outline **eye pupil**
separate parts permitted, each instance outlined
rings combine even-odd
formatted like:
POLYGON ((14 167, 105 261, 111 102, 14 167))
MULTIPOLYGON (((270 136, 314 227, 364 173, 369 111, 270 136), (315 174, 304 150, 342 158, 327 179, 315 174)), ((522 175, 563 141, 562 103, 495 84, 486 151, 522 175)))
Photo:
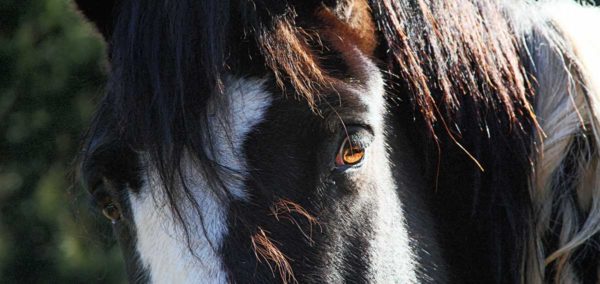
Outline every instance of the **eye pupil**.
POLYGON ((365 153, 365 148, 352 143, 352 141, 347 137, 342 144, 339 150, 335 160, 336 166, 340 167, 345 166, 352 166, 357 165, 364 159, 365 153))
POLYGON ((357 147, 345 147, 343 151, 343 160, 345 164, 350 165, 356 164, 362 160, 364 156, 364 149, 357 147))
POLYGON ((121 216, 120 211, 118 207, 112 203, 110 203, 104 207, 102 211, 103 215, 114 223, 119 220, 121 216))

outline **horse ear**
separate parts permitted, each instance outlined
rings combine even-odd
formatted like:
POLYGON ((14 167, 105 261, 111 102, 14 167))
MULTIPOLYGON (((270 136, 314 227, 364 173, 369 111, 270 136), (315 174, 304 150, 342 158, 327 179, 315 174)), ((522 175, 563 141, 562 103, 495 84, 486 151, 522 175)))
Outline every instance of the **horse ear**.
POLYGON ((107 40, 111 38, 113 27, 113 13, 115 9, 116 0, 75 0, 77 7, 81 12, 88 20, 94 24, 97 29, 103 36, 107 40))

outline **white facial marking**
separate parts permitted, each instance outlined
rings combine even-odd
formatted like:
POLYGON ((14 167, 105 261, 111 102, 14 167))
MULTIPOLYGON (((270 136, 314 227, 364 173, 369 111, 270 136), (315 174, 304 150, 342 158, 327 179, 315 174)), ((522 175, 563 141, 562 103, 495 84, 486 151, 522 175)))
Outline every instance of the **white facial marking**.
MULTIPOLYGON (((181 203, 181 212, 189 227, 189 245, 182 227, 177 222, 169 207, 156 171, 151 170, 146 174, 145 183, 139 194, 132 194, 130 199, 132 211, 137 232, 137 248, 142 265, 149 271, 151 283, 227 283, 227 276, 220 257, 215 251, 219 249, 227 232, 226 224, 228 205, 221 202, 209 187, 201 171, 188 157, 183 157, 185 181, 192 194, 191 198, 197 203, 200 212, 196 211, 190 202, 181 203), (202 217, 204 228, 200 222, 198 214, 202 217)), ((247 135, 263 118, 272 100, 271 96, 263 90, 263 80, 238 79, 229 78, 226 82, 226 92, 207 104, 210 131, 215 161, 239 173, 236 179, 224 178, 226 188, 233 197, 244 200, 246 194, 243 188, 243 179, 246 173, 245 157, 243 153, 243 143, 247 135)))
POLYGON ((372 241, 372 250, 371 254, 374 279, 376 283, 418 283, 416 272, 417 259, 411 247, 405 218, 397 191, 397 187, 392 176, 389 166, 390 162, 380 162, 389 160, 386 150, 383 133, 376 133, 376 138, 370 146, 369 160, 364 166, 369 175, 378 177, 378 189, 371 193, 375 200, 376 211, 373 220, 374 239, 372 241))
POLYGON ((367 160, 360 170, 364 172, 351 178, 356 185, 364 182, 363 177, 377 177, 376 188, 369 184, 359 185, 364 191, 364 197, 368 199, 374 199, 375 213, 373 220, 373 237, 370 250, 371 258, 372 277, 375 283, 418 283, 416 272, 417 259, 411 247, 406 222, 397 190, 397 186, 392 175, 385 139, 385 120, 386 106, 384 82, 379 70, 370 60, 358 53, 354 58, 361 67, 366 69, 366 76, 365 89, 357 93, 358 97, 367 108, 367 122, 372 128, 375 138, 367 150, 367 160))
POLYGON ((376 204, 376 214, 373 220, 373 226, 375 238, 372 242, 372 264, 375 283, 417 283, 416 266, 417 259, 411 247, 406 222, 397 190, 398 186, 395 182, 389 166, 392 162, 380 162, 389 160, 384 139, 384 122, 383 115, 385 107, 385 102, 383 94, 383 90, 380 86, 378 89, 382 94, 375 99, 371 100, 369 107, 371 114, 376 138, 371 145, 369 161, 365 166, 365 170, 370 171, 369 176, 377 176, 379 189, 374 192, 376 204), (379 119, 373 118, 379 114, 379 119))

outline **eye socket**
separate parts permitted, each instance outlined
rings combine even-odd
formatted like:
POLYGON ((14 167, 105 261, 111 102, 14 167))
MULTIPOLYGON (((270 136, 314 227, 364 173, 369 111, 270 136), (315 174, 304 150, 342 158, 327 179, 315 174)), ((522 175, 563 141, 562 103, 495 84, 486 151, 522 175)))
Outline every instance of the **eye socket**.
POLYGON ((113 204, 115 203, 110 202, 102 208, 102 214, 114 224, 115 223, 121 218, 121 214, 120 210, 117 205, 113 204))
POLYGON ((358 143, 354 142, 347 136, 342 143, 340 148, 337 154, 335 159, 335 163, 337 167, 351 166, 355 166, 361 163, 364 159, 366 153, 365 152, 366 149, 358 143))
POLYGON ((92 187, 90 192, 97 207, 97 208, 101 209, 102 214, 114 224, 122 218, 121 210, 118 204, 114 201, 113 196, 107 186, 106 181, 99 177, 92 187))

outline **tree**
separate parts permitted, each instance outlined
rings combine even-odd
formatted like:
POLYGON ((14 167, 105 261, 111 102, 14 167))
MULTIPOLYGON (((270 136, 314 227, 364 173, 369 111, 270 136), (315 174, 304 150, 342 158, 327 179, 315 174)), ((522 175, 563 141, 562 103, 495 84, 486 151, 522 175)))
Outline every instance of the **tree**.
POLYGON ((0 0, 0 116, 0 213, 0 283, 31 283, 50 282, 57 283, 122 282, 124 265, 107 222, 90 212, 85 192, 69 177, 77 151, 81 136, 95 108, 94 99, 101 95, 105 77, 104 47, 89 25, 83 23, 68 0, 0 0))

